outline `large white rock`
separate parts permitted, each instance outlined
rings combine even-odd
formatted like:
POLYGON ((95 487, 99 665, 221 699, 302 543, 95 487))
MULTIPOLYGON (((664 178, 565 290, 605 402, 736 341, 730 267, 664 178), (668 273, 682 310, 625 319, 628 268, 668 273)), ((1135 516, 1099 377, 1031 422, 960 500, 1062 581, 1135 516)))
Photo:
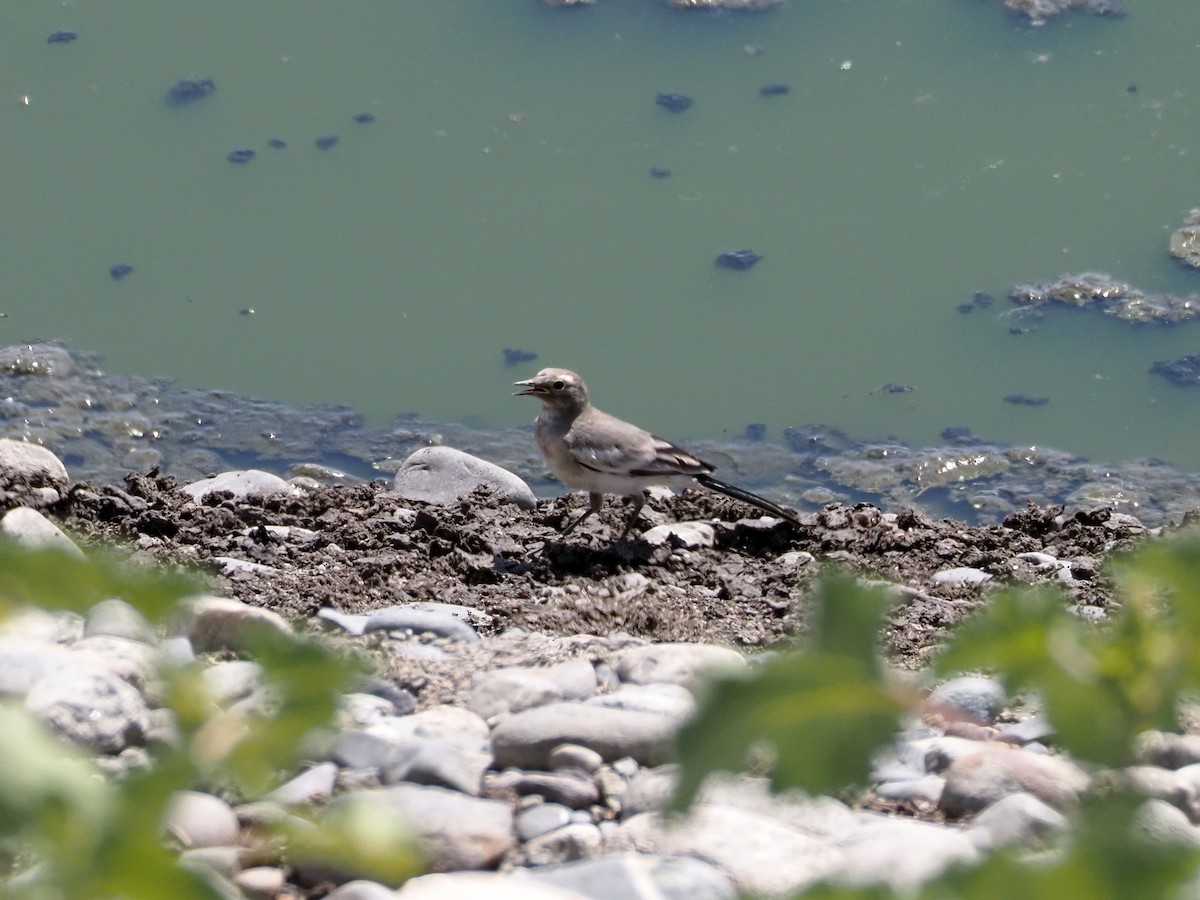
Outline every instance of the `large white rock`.
POLYGON ((508 501, 526 509, 532 509, 536 504, 536 498, 529 486, 516 475, 498 466, 454 448, 438 446, 422 448, 409 456, 397 471, 393 483, 393 490, 406 499, 442 505, 454 503, 481 486, 491 487, 508 501))
POLYGON ((82 550, 60 529, 37 510, 22 506, 11 509, 0 520, 0 535, 28 549, 43 550, 57 550, 79 558, 84 556, 82 550))
POLYGON ((301 494, 300 490, 278 476, 261 470, 251 469, 242 471, 228 471, 186 485, 180 489, 191 496, 195 501, 200 502, 207 495, 214 492, 230 492, 236 500, 252 495, 269 496, 280 493, 301 494))
POLYGON ((70 481, 64 465, 51 451, 39 445, 2 437, 0 441, 0 495, 10 494, 18 498, 21 503, 36 507, 43 507, 58 502, 65 494, 70 481))

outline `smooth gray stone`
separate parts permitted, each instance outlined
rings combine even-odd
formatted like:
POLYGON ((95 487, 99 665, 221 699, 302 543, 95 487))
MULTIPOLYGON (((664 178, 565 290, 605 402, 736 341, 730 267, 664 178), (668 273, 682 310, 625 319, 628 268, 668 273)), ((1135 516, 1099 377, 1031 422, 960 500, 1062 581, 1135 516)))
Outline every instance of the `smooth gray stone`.
POLYGON ((664 900, 732 900, 737 893, 730 881, 720 870, 704 861, 688 857, 651 857, 648 861, 651 866, 651 878, 664 900))
POLYGON ((55 454, 40 445, 7 438, 0 438, 0 495, 6 494, 17 499, 23 505, 40 508, 54 504, 65 496, 69 485, 69 477, 65 467, 55 454))
MULTIPOLYGON (((1139 808, 1135 816, 1134 826, 1138 835, 1154 845, 1178 846, 1196 849, 1200 847, 1200 829, 1192 823, 1184 812, 1167 801, 1159 799, 1148 799, 1139 808)), ((1196 896, 1189 892, 1180 896, 1196 896)))
POLYGON ((745 658, 734 649, 713 644, 668 643, 656 643, 632 647, 621 653, 616 666, 616 673, 623 683, 644 684, 663 682, 686 685, 692 683, 699 675, 745 671, 746 665, 745 658))
POLYGON ((80 662, 76 654, 61 645, 26 639, 13 635, 0 639, 0 697, 24 697, 37 682, 45 678, 52 678, 77 666, 80 662))
POLYGON ((325 900, 396 900, 398 894, 394 890, 376 882, 357 879, 344 883, 325 896, 325 900))
POLYGON ((548 761, 550 770, 565 769, 577 769, 594 775, 603 765, 603 758, 592 749, 572 744, 563 744, 553 749, 549 755, 548 761))
POLYGON ((1016 846, 1035 846, 1050 833, 1060 831, 1068 827, 1066 817, 1029 793, 1016 793, 1003 798, 980 812, 968 830, 968 835, 977 848, 984 852, 1016 846))
POLYGON ((1054 730, 1048 720, 1040 716, 1033 716, 1020 722, 1000 726, 1001 735, 1006 739, 1024 745, 1044 741, 1054 735, 1054 730))
POLYGON ((237 651, 245 644, 248 634, 259 628, 270 628, 286 636, 293 635, 293 629, 283 617, 271 610, 250 605, 233 598, 205 595, 189 599, 185 604, 182 618, 175 624, 172 634, 187 636, 197 652, 232 649, 237 651))
POLYGON ((142 745, 150 728, 149 710, 142 695, 134 688, 115 674, 91 663, 65 669, 52 677, 44 677, 33 685, 25 699, 25 708, 51 730, 71 741, 100 753, 117 754, 128 747, 142 745))
POLYGON ((372 770, 381 771, 391 760, 395 752, 395 746, 385 738, 360 730, 348 730, 337 733, 329 751, 330 758, 341 766, 353 769, 372 770))
POLYGON ((101 635, 145 642, 152 640, 153 632, 143 615, 124 600, 114 598, 101 601, 90 608, 85 616, 84 633, 85 637, 97 636, 101 635))
POLYGON ((662 524, 653 527, 642 533, 641 540, 653 546, 668 544, 690 550, 713 547, 715 543, 715 530, 712 525, 705 522, 686 521, 662 524))
POLYGON ((394 756, 382 769, 384 783, 409 782, 416 784, 439 786, 472 795, 478 795, 482 776, 490 760, 483 753, 472 757, 456 746, 419 737, 414 737, 398 745, 394 756))
POLYGON ((516 475, 498 466, 454 448, 439 446, 419 449, 408 457, 397 471, 393 483, 393 490, 405 499, 441 505, 449 505, 465 497, 481 486, 492 488, 504 499, 524 509, 533 509, 536 504, 536 496, 526 483, 516 475))
POLYGON ((154 647, 140 641, 103 635, 82 638, 71 646, 71 651, 85 661, 108 670, 141 691, 156 678, 161 657, 154 647))
POLYGON ((201 674, 201 678, 216 703, 225 706, 251 696, 262 685, 263 671, 261 664, 251 660, 230 660, 209 666, 201 674))
POLYGON ((640 770, 629 782, 623 795, 620 812, 622 818, 631 818, 640 813, 661 809, 670 800, 678 780, 678 773, 674 766, 663 766, 657 768, 640 770))
POLYGON ((931 580, 936 584, 965 585, 982 584, 994 579, 991 574, 972 567, 954 567, 934 573, 931 580))
POLYGON ((1001 684, 993 679, 976 676, 963 676, 946 681, 936 687, 927 698, 924 705, 927 710, 938 713, 952 721, 968 721, 983 725, 991 725, 1007 702, 1005 692, 1001 684))
POLYGON ((182 491, 188 494, 197 502, 201 502, 206 495, 215 492, 228 492, 236 499, 243 499, 251 495, 268 496, 281 493, 290 493, 294 496, 298 496, 300 491, 280 477, 261 470, 251 469, 249 470, 223 472, 211 477, 198 480, 182 487, 182 491))
POLYGON ((474 795, 479 793, 482 774, 488 762, 484 754, 470 755, 452 744, 417 736, 412 736, 394 740, 363 731, 347 731, 337 734, 330 753, 334 761, 349 768, 377 770, 384 783, 410 782, 415 784, 434 785, 474 795))
POLYGON ((515 844, 512 811, 506 802, 479 798, 439 787, 408 784, 358 791, 336 798, 326 807, 331 810, 346 803, 363 804, 362 809, 377 808, 380 814, 394 813, 415 832, 428 870, 436 872, 493 868, 515 844))
POLYGON ((226 802, 210 794, 193 791, 179 791, 172 796, 165 818, 165 828, 184 848, 223 847, 235 845, 238 841, 239 827, 236 813, 226 802))
POLYGON ((1077 806, 1081 793, 1088 787, 1089 777, 1077 766, 1068 760, 990 744, 983 744, 979 753, 957 759, 945 772, 946 782, 938 807, 952 818, 980 811, 1006 796, 1023 791, 1030 793, 1056 809, 1070 809, 1077 806))
POLYGON ((84 552, 56 525, 35 509, 23 506, 11 509, 0 518, 0 536, 20 546, 30 550, 56 550, 77 558, 84 558, 84 552))
POLYGON ((451 604, 425 603, 413 603, 388 607, 371 613, 364 624, 363 633, 380 630, 391 631, 411 631, 415 633, 431 633, 441 637, 470 643, 479 641, 478 634, 462 613, 461 608, 451 604))
POLYGON ((492 731, 492 746, 497 766, 536 769, 547 769, 551 751, 562 743, 575 743, 591 748, 609 761, 630 755, 644 765, 655 765, 670 760, 672 742, 677 723, 672 719, 656 714, 575 703, 553 703, 511 715, 501 720, 492 731))
POLYGON ((317 616, 320 620, 328 622, 340 628, 349 634, 356 636, 360 636, 364 633, 366 624, 369 618, 368 614, 354 614, 344 613, 338 610, 326 607, 319 610, 317 616))
POLYGON ((571 809, 556 803, 549 802, 537 804, 519 813, 516 818, 515 827, 518 838, 522 841, 528 841, 541 835, 565 826, 572 820, 571 809))
POLYGON ((937 804, 944 788, 944 778, 938 775, 927 775, 919 778, 887 782, 877 785, 872 792, 883 798, 896 801, 921 801, 937 804))
POLYGON ((159 649, 167 663, 177 666, 185 666, 195 661, 195 655, 191 642, 187 637, 178 636, 163 638, 159 643, 159 649))
POLYGON ((1157 731, 1148 731, 1138 736, 1136 750, 1139 761, 1169 769, 1178 769, 1200 762, 1200 735, 1188 734, 1176 734, 1157 731))
POLYGON ((337 776, 337 766, 332 763, 319 763, 291 779, 267 794, 265 799, 288 805, 310 804, 325 801, 333 794, 337 776))
POLYGON ((591 822, 574 822, 533 839, 525 844, 522 850, 530 865, 537 866, 552 865, 596 856, 600 852, 603 839, 599 828, 591 822))
POLYGON ((491 777, 489 783, 491 787, 504 791, 511 791, 521 796, 540 795, 548 802, 561 804, 572 809, 588 809, 599 801, 599 791, 593 780, 584 773, 567 770, 556 772, 531 772, 516 770, 510 770, 491 777))
POLYGON ((971 841, 963 832, 940 825, 914 820, 869 815, 861 817, 859 827, 837 838, 835 843, 840 852, 840 857, 826 876, 830 881, 856 887, 886 885, 896 891, 911 892, 927 881, 958 865, 969 865, 979 861, 980 854, 971 841))
POLYGON ((645 712, 665 716, 679 723, 688 718, 696 711, 697 703, 692 693, 681 685, 669 683, 623 685, 615 692, 598 695, 587 701, 588 705, 645 712))

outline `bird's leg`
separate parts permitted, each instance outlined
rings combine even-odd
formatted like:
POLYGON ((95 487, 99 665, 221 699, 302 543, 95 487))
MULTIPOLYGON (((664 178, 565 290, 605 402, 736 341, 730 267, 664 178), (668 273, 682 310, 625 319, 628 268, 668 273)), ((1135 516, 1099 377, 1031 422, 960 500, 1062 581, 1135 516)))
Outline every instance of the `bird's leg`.
POLYGON ((622 531, 617 539, 616 543, 620 543, 624 541, 633 526, 637 520, 641 510, 647 499, 647 493, 643 491, 637 494, 634 501, 634 507, 622 531))
POLYGON ((565 537, 586 519, 590 516, 599 512, 602 507, 603 501, 603 495, 599 493, 589 493, 589 507, 577 518, 572 522, 560 533, 560 537, 565 537))

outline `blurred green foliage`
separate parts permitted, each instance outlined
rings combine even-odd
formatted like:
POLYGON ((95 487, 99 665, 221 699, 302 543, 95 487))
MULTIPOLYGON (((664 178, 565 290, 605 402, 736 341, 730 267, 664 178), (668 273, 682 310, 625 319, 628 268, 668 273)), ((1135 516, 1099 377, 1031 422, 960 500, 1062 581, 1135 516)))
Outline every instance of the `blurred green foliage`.
MULTIPOLYGON (((1068 609, 1069 599, 1057 588, 1007 588, 987 596, 978 613, 954 632, 933 667, 939 676, 988 671, 1011 692, 1038 698, 1054 731, 1056 744, 1092 770, 1133 763, 1137 737, 1147 729, 1177 729, 1181 702, 1200 695, 1200 539, 1178 536, 1155 541, 1111 561, 1105 573, 1113 579, 1118 603, 1100 622, 1090 622, 1068 609)), ((878 656, 879 627, 888 605, 878 592, 841 575, 825 578, 811 598, 813 624, 801 647, 775 656, 743 677, 714 677, 696 719, 680 733, 681 778, 674 808, 686 809, 711 771, 738 770, 767 761, 772 787, 830 793, 867 783, 870 759, 894 736, 901 711, 916 712, 918 703, 888 678, 878 656)), ((1200 875, 1200 856, 1195 849, 1150 842, 1135 820, 1143 799, 1124 790, 1119 777, 1087 799, 1058 848, 1033 862, 1014 851, 993 853, 978 866, 950 871, 911 895, 932 898, 988 898, 1015 895, 1037 900, 1183 896, 1200 875)), ((852 889, 823 886, 805 893, 805 897, 858 898, 892 896, 887 888, 852 889)))
MULTIPOLYGON (((159 672, 180 737, 172 746, 155 748, 151 765, 116 781, 104 777, 80 751, 51 736, 17 704, 0 705, 0 877, 0 896, 35 900, 67 898, 215 898, 225 896, 208 876, 178 863, 178 853, 168 846, 163 819, 175 792, 188 789, 216 791, 236 801, 258 797, 294 772, 309 737, 331 723, 341 694, 363 670, 360 662, 336 655, 319 643, 259 626, 246 636, 246 656, 259 661, 273 706, 269 715, 219 708, 201 678, 201 663, 159 672)), ((53 551, 30 552, 0 541, 0 618, 27 606, 84 613, 99 600, 120 596, 153 622, 166 623, 186 597, 201 593, 197 583, 183 575, 131 565, 98 555, 84 560, 53 551)), ((280 844, 284 859, 317 859, 354 875, 398 884, 421 869, 410 834, 398 825, 385 830, 342 812, 329 824, 319 815, 297 810, 286 827, 256 837, 263 844, 280 844)))

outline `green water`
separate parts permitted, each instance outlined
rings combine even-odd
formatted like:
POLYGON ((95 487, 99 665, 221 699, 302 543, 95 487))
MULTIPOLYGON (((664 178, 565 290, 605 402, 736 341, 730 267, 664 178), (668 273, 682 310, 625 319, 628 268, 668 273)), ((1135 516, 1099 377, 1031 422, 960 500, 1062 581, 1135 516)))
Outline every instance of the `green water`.
POLYGON ((1010 336, 1008 286, 1095 269, 1153 291, 1197 292, 1200 278, 1166 256, 1167 235, 1199 201, 1200 35, 1190 2, 1133 0, 1124 20, 1071 15, 1034 30, 1008 19, 997 0, 798 0, 762 16, 672 13, 653 0, 605 0, 586 10, 551 10, 535 0, 414 0, 47 3, 27 0, 0 9, 0 273, 0 343, 59 337, 103 354, 109 369, 303 403, 342 402, 380 423, 400 413, 500 426, 529 421, 534 404, 510 395, 509 383, 547 364, 579 369, 600 405, 678 439, 821 421, 862 437, 893 435, 920 446, 954 424, 996 441, 1056 446, 1102 461, 1154 455, 1194 469, 1200 462, 1195 423, 1200 390, 1181 390, 1146 372, 1153 362, 1200 350, 1200 325, 1139 330, 1089 314, 1050 316, 1032 335, 1010 336), (212 76, 216 92, 182 109, 164 104, 165 91, 182 76, 212 76), (746 246, 765 257, 747 273, 714 269, 715 254, 746 246), (678 116, 653 105, 656 92, 689 93, 696 105, 678 116), (993 307, 962 316, 955 308, 979 289, 998 295, 993 307), (508 369, 502 347, 535 350, 538 362, 508 369), (1016 392, 1052 398, 1045 407, 1014 407, 1000 398, 1016 392), (225 155, 241 145, 258 150, 254 161, 236 166, 225 155), (912 394, 870 393, 885 381, 915 385, 912 394), (58 28, 79 32, 71 45, 45 43, 58 28), (786 81, 787 96, 760 98, 759 87, 786 81), (107 272, 120 261, 136 270, 118 283, 107 272), (312 140, 334 132, 340 143, 322 152, 312 140))

